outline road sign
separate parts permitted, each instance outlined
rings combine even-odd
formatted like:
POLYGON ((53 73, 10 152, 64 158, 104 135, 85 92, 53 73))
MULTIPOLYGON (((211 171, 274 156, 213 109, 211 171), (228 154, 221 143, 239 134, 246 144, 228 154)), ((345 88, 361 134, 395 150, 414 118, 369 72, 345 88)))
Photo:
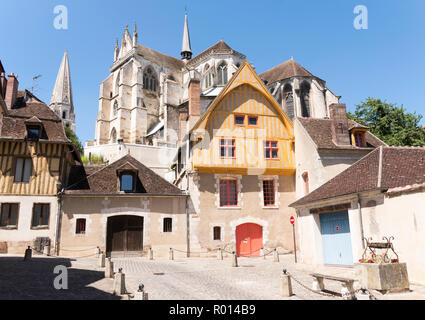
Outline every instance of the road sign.
POLYGON ((291 215, 290 222, 292 225, 295 223, 295 218, 292 216, 291 215))

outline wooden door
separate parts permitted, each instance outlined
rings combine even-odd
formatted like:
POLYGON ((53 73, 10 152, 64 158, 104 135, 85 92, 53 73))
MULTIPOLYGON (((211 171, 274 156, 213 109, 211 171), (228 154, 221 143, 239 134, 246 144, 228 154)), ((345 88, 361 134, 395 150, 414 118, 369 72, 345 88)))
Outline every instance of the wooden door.
POLYGON ((139 251, 143 251, 143 217, 131 216, 119 216, 108 218, 107 231, 107 252, 116 252, 139 251))
POLYGON ((237 226, 236 231, 236 245, 237 255, 240 257, 245 257, 260 256, 260 251, 263 247, 263 231, 261 226, 256 224, 251 223, 248 223, 237 226))

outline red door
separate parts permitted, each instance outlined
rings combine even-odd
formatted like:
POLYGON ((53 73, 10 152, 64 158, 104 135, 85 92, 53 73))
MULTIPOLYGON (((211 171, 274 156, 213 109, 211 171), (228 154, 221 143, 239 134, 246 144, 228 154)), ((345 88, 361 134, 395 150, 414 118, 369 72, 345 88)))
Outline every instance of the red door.
POLYGON ((255 224, 251 223, 248 223, 237 226, 236 231, 236 246, 237 254, 240 258, 240 256, 245 257, 260 256, 260 251, 263 247, 263 237, 262 226, 255 224))

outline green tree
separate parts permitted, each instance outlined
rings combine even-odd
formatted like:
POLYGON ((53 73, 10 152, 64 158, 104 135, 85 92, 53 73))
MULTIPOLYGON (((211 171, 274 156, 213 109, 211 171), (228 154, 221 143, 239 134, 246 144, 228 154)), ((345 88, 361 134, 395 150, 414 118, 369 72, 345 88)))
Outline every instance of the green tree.
POLYGON ((76 134, 75 134, 73 130, 66 126, 65 127, 65 132, 67 137, 74 145, 80 154, 81 156, 83 153, 83 146, 76 134))
POLYGON ((370 97, 357 106, 354 114, 348 112, 348 117, 353 120, 369 127, 370 132, 389 145, 394 146, 425 146, 425 130, 420 124, 422 116, 415 113, 409 113, 401 106, 377 99, 370 97))

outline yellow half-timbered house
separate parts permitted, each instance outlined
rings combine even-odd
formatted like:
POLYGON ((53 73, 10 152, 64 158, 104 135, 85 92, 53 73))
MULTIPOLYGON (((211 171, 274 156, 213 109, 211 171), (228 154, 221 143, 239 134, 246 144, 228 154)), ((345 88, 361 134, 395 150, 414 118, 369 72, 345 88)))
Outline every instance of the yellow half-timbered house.
MULTIPOLYGON (((247 61, 238 70, 205 112, 196 118, 196 101, 189 101, 189 123, 193 122, 185 148, 188 152, 186 170, 181 173, 176 182, 183 188, 187 187, 190 194, 192 214, 190 220, 190 246, 194 252, 197 248, 211 250, 219 247, 234 250, 241 256, 259 256, 264 249, 279 248, 286 250, 292 250, 292 233, 289 220, 294 211, 287 206, 295 197, 295 187, 294 130, 293 125, 247 61)), ((193 90, 189 84, 189 92, 193 90)))
MULTIPOLYGON (((58 213, 60 209, 58 194, 65 185, 71 166, 81 161, 78 153, 75 148, 67 138, 60 118, 46 105, 27 91, 17 91, 17 84, 8 86, 6 90, 15 90, 14 99, 9 100, 0 119, 0 243, 3 252, 23 254, 26 248, 40 245, 38 249, 42 249, 42 245, 50 243, 52 249, 59 240, 58 227, 58 213)), ((10 75, 8 81, 14 81, 10 75)))

